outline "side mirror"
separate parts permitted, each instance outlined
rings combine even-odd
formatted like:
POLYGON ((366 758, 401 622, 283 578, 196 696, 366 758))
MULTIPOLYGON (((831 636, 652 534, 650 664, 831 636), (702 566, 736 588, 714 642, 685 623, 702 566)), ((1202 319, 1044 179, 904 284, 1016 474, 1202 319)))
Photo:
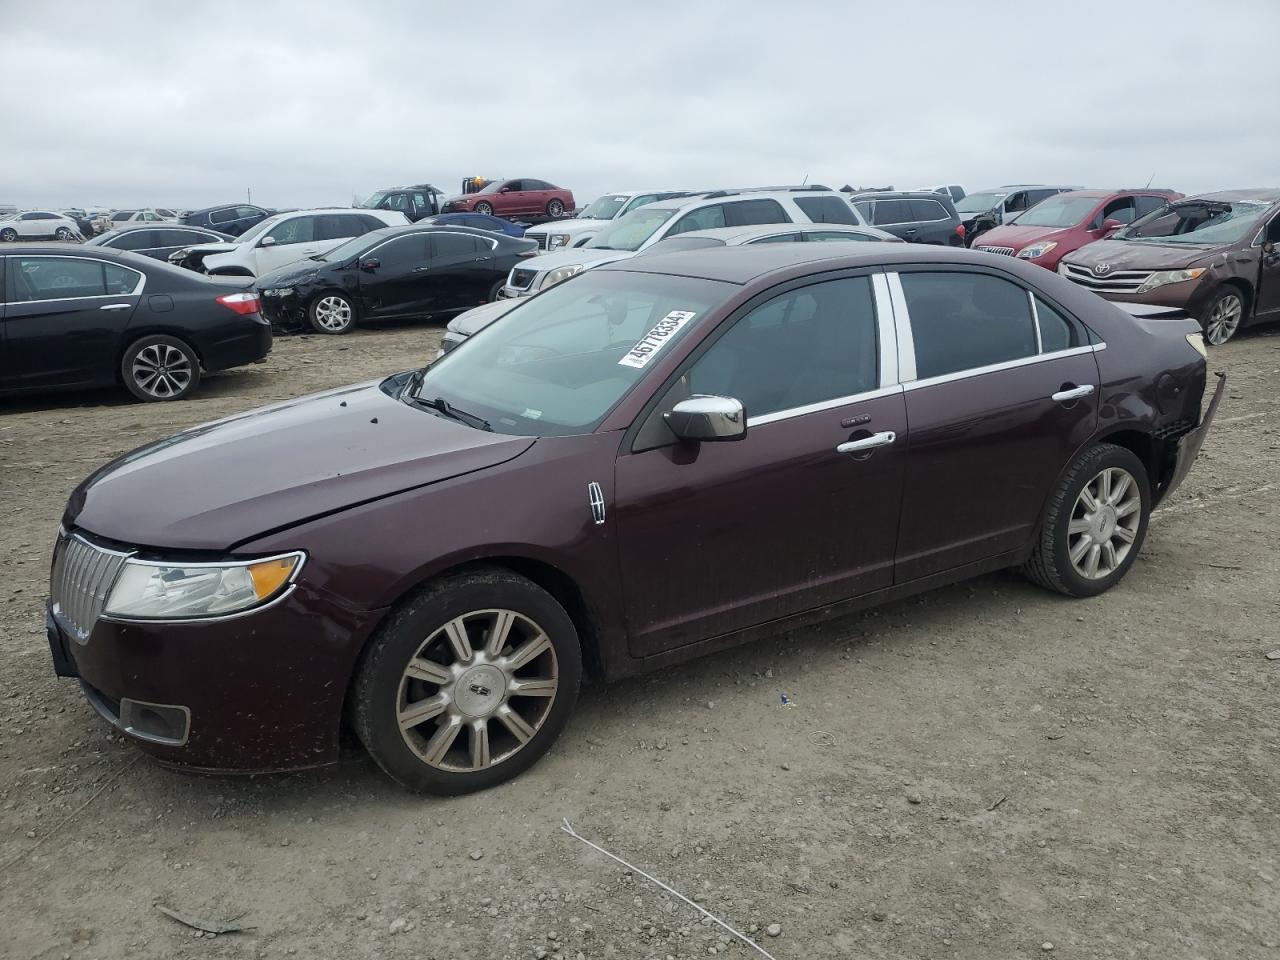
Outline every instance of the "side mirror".
POLYGON ((672 431, 679 439, 687 441, 718 441, 743 439, 746 435, 746 419, 742 402, 733 398, 710 395, 695 395, 676 404, 672 410, 664 414, 664 418, 672 431))
POLYGON ((511 188, 507 187, 503 187, 498 191, 501 193, 507 193, 511 192, 511 188))
POLYGON ((376 258, 370 258, 359 261, 359 267, 362 271, 371 273, 377 270, 380 266, 380 261, 376 258))
POLYGON ((260 247, 265 247, 274 246, 277 242, 276 238, 272 236, 268 236, 261 240, 258 245, 260 247))
POLYGON ((1104 236, 1110 235, 1126 225, 1122 222, 1112 218, 1108 218, 1104 220, 1101 228, 1104 236))

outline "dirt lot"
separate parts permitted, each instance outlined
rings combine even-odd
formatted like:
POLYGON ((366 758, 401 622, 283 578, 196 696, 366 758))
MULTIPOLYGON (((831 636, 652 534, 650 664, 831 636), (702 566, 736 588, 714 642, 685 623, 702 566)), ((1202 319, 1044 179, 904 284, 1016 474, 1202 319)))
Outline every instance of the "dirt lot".
POLYGON ((1154 522, 1141 560, 1119 589, 1089 602, 1052 597, 1009 573, 984 579, 634 681, 586 691, 579 713, 551 755, 516 783, 470 798, 428 801, 401 793, 356 751, 328 771, 257 779, 192 778, 156 767, 110 734, 69 681, 54 680, 42 627, 49 548, 65 498, 75 482, 107 458, 176 429, 263 403, 404 368, 435 354, 436 327, 282 340, 267 364, 210 378, 192 402, 142 407, 112 395, 0 402, 0 515, 6 519, 0 568, 0 954, 6 958, 371 957, 455 958, 760 956, 649 884, 560 832, 561 820, 757 936, 775 958, 1280 958, 1280 663, 1264 656, 1280 647, 1280 336, 1251 336, 1213 353, 1212 364, 1231 374, 1230 393, 1196 471, 1154 522), (205 920, 241 917, 248 931, 204 938, 157 911, 157 903, 205 920))

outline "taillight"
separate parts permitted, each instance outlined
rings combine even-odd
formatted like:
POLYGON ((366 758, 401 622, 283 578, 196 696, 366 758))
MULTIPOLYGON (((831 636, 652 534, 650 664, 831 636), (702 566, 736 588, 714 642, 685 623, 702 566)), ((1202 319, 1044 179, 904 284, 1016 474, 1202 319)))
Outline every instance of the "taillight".
POLYGON ((260 313, 260 301, 257 293, 245 292, 240 292, 217 297, 217 302, 238 314, 245 315, 260 313))
POLYGON ((956 235, 961 239, 965 239, 966 235, 966 230, 964 225, 965 224, 961 223, 956 226, 955 231, 956 235))

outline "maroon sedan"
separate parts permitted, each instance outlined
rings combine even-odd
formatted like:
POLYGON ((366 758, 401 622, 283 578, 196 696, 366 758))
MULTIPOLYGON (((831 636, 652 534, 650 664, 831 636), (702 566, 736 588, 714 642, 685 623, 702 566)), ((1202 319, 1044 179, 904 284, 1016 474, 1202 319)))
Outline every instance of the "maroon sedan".
POLYGON ((477 192, 447 198, 442 207, 442 212, 471 212, 508 218, 535 217, 560 218, 573 209, 576 202, 571 191, 538 179, 524 178, 491 182, 477 192))
POLYGON ((584 673, 607 680, 724 649, 744 640, 1011 566, 1047 588, 1078 597, 1100 594, 1124 577, 1142 545, 1150 512, 1181 482, 1200 446, 1218 398, 1201 417, 1207 370, 1198 324, 1184 316, 1137 319, 1061 277, 1027 263, 959 250, 863 243, 715 248, 630 260, 588 272, 523 303, 428 368, 268 407, 180 433, 104 466, 71 495, 54 555, 48 633, 58 673, 79 679, 92 706, 161 761, 205 769, 263 771, 333 762, 346 721, 385 771, 411 788, 450 795, 498 784, 531 766, 566 726, 584 673))

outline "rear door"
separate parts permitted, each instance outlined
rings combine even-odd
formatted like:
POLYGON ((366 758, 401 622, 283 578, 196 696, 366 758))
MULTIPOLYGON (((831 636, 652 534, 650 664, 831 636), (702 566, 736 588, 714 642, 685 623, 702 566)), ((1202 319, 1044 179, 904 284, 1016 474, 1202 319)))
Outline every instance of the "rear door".
POLYGON ((1025 547, 1032 536, 1053 482, 1097 426, 1099 373, 1086 329, 1055 305, 1002 274, 976 269, 921 267, 888 277, 894 300, 908 419, 911 427, 895 578, 899 584, 997 557, 1025 547))
POLYGON ((914 214, 910 200, 898 198, 883 198, 874 200, 873 209, 874 225, 891 233, 909 242, 920 242, 918 226, 913 222, 914 214))
POLYGON ((948 245, 955 235, 955 227, 959 221, 953 221, 943 204, 937 200, 921 198, 910 198, 909 203, 913 218, 913 225, 916 230, 915 241, 938 245, 948 245))
POLYGON ((363 235, 370 231, 368 215, 356 213, 338 213, 336 214, 323 214, 315 216, 314 241, 308 246, 313 246, 319 254, 325 253, 351 238, 363 235))
POLYGON ((145 285, 145 277, 137 270, 89 257, 31 255, 6 257, 5 288, 3 377, 6 389, 18 389, 84 385, 112 380, 121 339, 145 285))
POLYGON ((465 309, 488 301, 493 287, 504 279, 504 274, 495 271, 495 250, 497 241, 468 234, 440 231, 429 234, 430 277, 432 285, 431 308, 433 312, 455 311, 465 309))

